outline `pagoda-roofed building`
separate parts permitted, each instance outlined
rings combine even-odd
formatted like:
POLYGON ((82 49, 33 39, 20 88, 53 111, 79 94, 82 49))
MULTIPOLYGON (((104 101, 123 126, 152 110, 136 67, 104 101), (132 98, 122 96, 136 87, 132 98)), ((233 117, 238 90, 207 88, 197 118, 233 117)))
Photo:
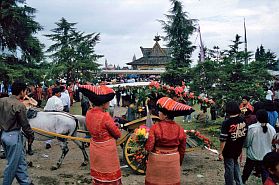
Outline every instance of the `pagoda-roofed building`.
POLYGON ((142 57, 138 59, 134 56, 132 62, 127 63, 127 65, 131 65, 133 70, 155 70, 162 69, 164 70, 167 64, 168 63, 172 60, 170 52, 170 48, 161 48, 160 44, 159 46, 160 36, 155 36, 154 40, 155 42, 154 46, 151 48, 146 48, 140 47, 141 51, 142 51, 143 57, 142 57))

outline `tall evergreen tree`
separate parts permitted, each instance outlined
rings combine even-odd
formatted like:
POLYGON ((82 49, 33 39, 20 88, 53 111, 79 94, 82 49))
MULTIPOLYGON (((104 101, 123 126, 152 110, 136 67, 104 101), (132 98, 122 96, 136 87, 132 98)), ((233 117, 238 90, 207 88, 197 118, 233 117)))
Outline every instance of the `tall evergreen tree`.
POLYGON ((261 45, 259 49, 258 47, 255 53, 255 60, 261 62, 265 65, 265 67, 271 70, 277 70, 277 64, 278 62, 276 60, 276 54, 273 52, 269 50, 268 49, 267 53, 263 45, 261 45))
POLYGON ((269 49, 265 54, 265 59, 267 66, 268 69, 274 70, 278 70, 277 64, 278 64, 277 60, 276 59, 276 55, 275 53, 270 51, 269 49))
POLYGON ((88 81, 92 80, 92 72, 96 71, 100 65, 95 62, 95 61, 100 58, 104 56, 95 54, 95 50, 94 48, 97 43, 100 39, 100 34, 93 33, 85 35, 83 34, 85 33, 78 33, 76 37, 75 52, 75 59, 74 63, 77 65, 75 65, 75 69, 78 73, 80 70, 82 77, 82 79, 88 81))
POLYGON ((60 21, 56 23, 57 27, 51 30, 54 33, 45 35, 45 36, 50 38, 55 43, 48 48, 47 51, 52 53, 50 56, 53 60, 54 65, 52 69, 52 78, 62 78, 66 77, 68 81, 69 79, 74 80, 74 62, 73 64, 74 56, 74 49, 72 45, 73 40, 74 42, 76 28, 73 27, 78 23, 69 23, 66 19, 62 17, 60 21))
POLYGON ((194 26, 195 20, 193 19, 189 19, 186 12, 183 11, 183 7, 181 2, 176 0, 170 0, 173 6, 170 11, 170 15, 166 15, 167 21, 160 20, 163 26, 163 28, 166 34, 165 40, 168 42, 167 45, 171 50, 171 55, 173 59, 166 68, 167 72, 163 76, 164 81, 171 84, 175 83, 179 84, 185 78, 182 76, 178 77, 175 71, 179 69, 183 73, 188 69, 183 70, 183 68, 189 68, 191 63, 191 55, 195 48, 189 38, 195 30, 195 24, 194 26), (172 80, 175 75, 177 80, 175 81, 172 80))
POLYGON ((90 80, 90 72, 97 70, 98 64, 94 61, 103 56, 95 54, 94 48, 100 37, 99 34, 92 33, 86 35, 77 31, 74 26, 78 23, 72 23, 68 22, 64 17, 59 22, 55 23, 58 27, 52 30, 53 34, 45 35, 55 42, 55 43, 49 47, 47 51, 53 53, 49 56, 53 59, 54 66, 52 69, 52 74, 54 78, 65 78, 70 81, 83 78, 83 74, 86 76, 86 80, 90 80))
POLYGON ((169 15, 166 15, 167 21, 160 20, 161 24, 162 23, 164 31, 165 31, 167 35, 166 35, 165 39, 168 43, 167 46, 172 49, 171 50, 171 54, 173 58, 172 65, 173 63, 173 67, 190 67, 191 62, 191 55, 195 48, 189 38, 193 33, 195 31, 195 27, 194 24, 195 20, 193 19, 189 19, 186 12, 183 11, 183 7, 181 2, 176 0, 171 0, 171 2, 173 6, 171 10, 169 15))
POLYGON ((33 34, 37 33, 39 31, 43 29, 38 22, 34 21, 34 13, 36 13, 35 9, 26 5, 24 0, 2 0, 0 3, 0 44, 2 51, 5 49, 14 52, 19 49, 26 61, 31 62, 33 59, 37 61, 41 61, 43 56, 42 49, 43 45, 39 41, 33 34), (19 5, 22 4, 22 6, 19 5))
POLYGON ((255 54, 255 60, 258 61, 259 61, 260 53, 259 52, 259 48, 257 47, 255 54))
POLYGON ((26 5, 25 0, 0 0, 0 49, 2 54, 0 62, 2 67, 0 73, 1 78, 7 83, 17 78, 20 78, 30 82, 35 81, 40 81, 42 73, 37 73, 36 70, 40 67, 39 64, 43 59, 43 52, 42 50, 44 46, 34 35, 34 34, 43 29, 38 22, 34 21, 34 15, 37 11, 35 9, 26 5))
POLYGON ((266 53, 263 45, 261 45, 259 51, 259 57, 258 61, 264 61, 265 59, 265 53, 266 53))

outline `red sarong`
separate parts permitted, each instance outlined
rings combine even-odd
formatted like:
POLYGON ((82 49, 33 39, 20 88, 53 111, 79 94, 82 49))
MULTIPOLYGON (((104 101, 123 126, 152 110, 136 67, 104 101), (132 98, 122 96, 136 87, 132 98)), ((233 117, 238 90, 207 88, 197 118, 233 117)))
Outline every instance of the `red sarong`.
POLYGON ((96 142, 91 139, 90 146, 90 165, 91 175, 93 179, 93 184, 98 185, 103 185, 101 184, 110 185, 121 185, 121 173, 119 160, 116 145, 116 141, 113 139, 103 142, 96 142))
POLYGON ((155 153, 150 152, 148 159, 147 167, 146 172, 145 185, 180 185, 180 156, 178 152, 170 152, 170 150, 163 150, 161 149, 155 153))

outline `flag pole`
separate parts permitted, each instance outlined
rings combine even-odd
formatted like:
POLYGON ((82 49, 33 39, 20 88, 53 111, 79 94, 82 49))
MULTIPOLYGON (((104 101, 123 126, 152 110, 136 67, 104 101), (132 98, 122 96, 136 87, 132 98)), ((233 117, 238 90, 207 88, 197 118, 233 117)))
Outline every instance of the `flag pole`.
POLYGON ((248 59, 247 44, 247 39, 246 30, 245 17, 244 20, 244 36, 245 50, 245 64, 247 67, 248 63, 248 59))

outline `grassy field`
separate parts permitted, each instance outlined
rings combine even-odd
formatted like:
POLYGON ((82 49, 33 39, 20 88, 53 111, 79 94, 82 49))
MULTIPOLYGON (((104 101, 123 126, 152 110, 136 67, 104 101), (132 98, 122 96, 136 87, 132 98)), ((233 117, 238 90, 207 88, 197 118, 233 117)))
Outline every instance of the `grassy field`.
POLYGON ((192 113, 192 121, 190 122, 183 122, 183 117, 184 116, 175 118, 175 120, 176 122, 181 124, 184 129, 189 130, 196 130, 200 132, 204 135, 209 138, 212 143, 212 147, 216 149, 219 148, 219 138, 220 130, 222 123, 224 120, 224 118, 223 117, 219 118, 216 118, 218 119, 213 121, 210 119, 211 117, 209 111, 209 109, 208 108, 207 114, 209 118, 209 119, 207 123, 206 124, 197 122, 194 118, 194 117, 197 113, 199 110, 199 105, 194 105, 193 107, 196 111, 192 113))

